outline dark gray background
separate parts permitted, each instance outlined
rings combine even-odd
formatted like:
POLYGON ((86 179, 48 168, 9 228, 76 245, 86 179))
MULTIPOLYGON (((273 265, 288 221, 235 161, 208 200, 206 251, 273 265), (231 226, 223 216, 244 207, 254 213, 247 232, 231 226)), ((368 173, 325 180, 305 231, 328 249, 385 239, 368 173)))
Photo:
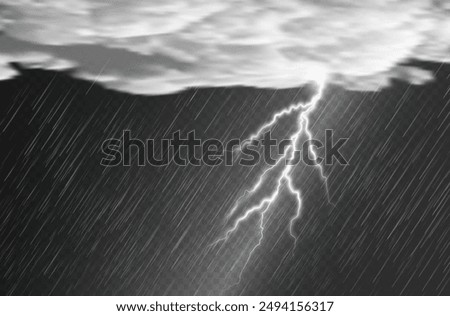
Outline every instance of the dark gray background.
MULTIPOLYGON (((426 295, 449 294, 449 135, 450 69, 448 65, 422 64, 436 73, 436 81, 424 86, 414 86, 398 82, 380 92, 352 92, 330 85, 312 117, 314 136, 322 140, 325 129, 334 129, 336 137, 350 138, 343 150, 351 165, 326 167, 334 207, 327 203, 324 188, 316 169, 299 166, 293 175, 304 196, 303 215, 294 225, 300 239, 295 249, 286 228, 295 208, 295 200, 284 193, 271 211, 264 241, 252 257, 238 285, 234 285, 249 243, 257 234, 257 217, 252 217, 225 245, 207 247, 224 232, 226 214, 236 200, 257 178, 263 167, 177 167, 102 167, 100 147, 105 139, 120 136, 125 128, 141 139, 164 137, 179 129, 184 133, 194 130, 201 139, 214 137, 224 141, 236 137, 245 138, 276 111, 293 102, 309 99, 314 90, 310 87, 280 91, 237 88, 191 90, 174 95, 149 97, 128 95, 106 90, 92 83, 74 80, 67 75, 37 70, 25 71, 16 79, 0 83, 1 106, 0 111, 1 150, 0 155, 0 289, 3 294, 142 295, 223 294, 272 295, 426 295)), ((276 128, 282 135, 292 130, 292 122, 287 119, 276 128)))

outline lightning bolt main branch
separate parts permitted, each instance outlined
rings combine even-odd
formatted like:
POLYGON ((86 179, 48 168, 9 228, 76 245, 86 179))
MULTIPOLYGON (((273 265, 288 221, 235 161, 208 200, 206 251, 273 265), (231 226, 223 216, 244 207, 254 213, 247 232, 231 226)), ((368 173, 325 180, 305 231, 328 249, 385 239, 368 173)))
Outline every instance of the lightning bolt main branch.
MULTIPOLYGON (((298 142, 301 136, 305 134, 307 141, 312 141, 312 134, 309 128, 309 115, 316 107, 323 94, 324 82, 318 83, 318 91, 314 97, 307 104, 299 103, 288 107, 274 114, 271 120, 263 125, 256 133, 250 136, 243 146, 248 146, 252 141, 260 138, 265 131, 271 128, 278 122, 281 117, 295 113, 298 114, 297 124, 298 128, 290 138, 290 142, 282 155, 276 162, 276 163, 265 170, 251 189, 247 190, 237 201, 228 216, 232 216, 240 206, 241 200, 257 191, 265 181, 267 173, 279 165, 284 161, 285 165, 277 179, 277 184, 275 189, 265 197, 261 199, 258 203, 247 208, 242 216, 238 217, 231 228, 227 230, 223 237, 217 240, 214 244, 227 241, 230 236, 238 229, 240 224, 249 218, 249 216, 258 212, 260 216, 259 225, 260 236, 257 243, 251 250, 243 267, 239 276, 239 281, 253 254, 263 241, 265 228, 264 223, 266 213, 277 199, 285 183, 290 194, 296 198, 297 204, 295 215, 290 219, 289 226, 289 233, 294 238, 294 248, 298 238, 294 232, 294 224, 301 214, 302 204, 302 199, 300 190, 295 187, 291 174, 295 164, 286 162, 294 161, 295 153, 300 151, 298 142)), ((319 170, 322 178, 325 184, 327 196, 330 203, 330 197, 328 187, 327 178, 324 174, 322 166, 316 163, 315 165, 319 170)), ((312 145, 308 142, 308 151, 315 162, 318 156, 312 145)))

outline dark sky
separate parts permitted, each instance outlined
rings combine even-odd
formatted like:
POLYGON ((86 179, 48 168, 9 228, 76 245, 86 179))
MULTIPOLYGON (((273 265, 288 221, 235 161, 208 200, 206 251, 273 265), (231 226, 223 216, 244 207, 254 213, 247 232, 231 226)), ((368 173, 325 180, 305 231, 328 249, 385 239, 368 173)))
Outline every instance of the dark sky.
MULTIPOLYGON (((333 206, 327 202, 324 186, 316 169, 300 166, 292 174, 303 195, 303 214, 294 226, 299 238, 295 249, 287 228, 297 202, 285 192, 270 211, 263 242, 250 259, 239 284, 235 284, 249 245, 258 235, 257 217, 251 217, 226 244, 210 247, 224 232, 226 215, 238 197, 252 185, 264 168, 262 163, 254 168, 238 166, 199 167, 170 165, 166 167, 101 167, 101 143, 109 137, 120 137, 123 130, 130 130, 134 137, 144 139, 165 137, 178 130, 185 134, 194 129, 200 139, 215 138, 225 141, 235 137, 245 138, 279 110, 295 101, 308 100, 313 93, 312 87, 279 91, 238 88, 192 90, 169 96, 134 96, 110 91, 91 83, 72 79, 67 75, 37 70, 27 71, 14 80, 0 82, 0 143, 0 285, 1 293, 13 295, 94 295, 194 295, 240 294, 253 295, 450 295, 449 164, 450 65, 423 64, 436 72, 437 80, 421 87, 398 82, 380 92, 355 92, 329 86, 311 119, 314 136, 322 140, 325 129, 333 129, 336 137, 350 138, 342 151, 349 159, 349 166, 325 166, 333 206)), ((280 135, 289 134, 294 123, 287 119, 276 128, 280 135)))

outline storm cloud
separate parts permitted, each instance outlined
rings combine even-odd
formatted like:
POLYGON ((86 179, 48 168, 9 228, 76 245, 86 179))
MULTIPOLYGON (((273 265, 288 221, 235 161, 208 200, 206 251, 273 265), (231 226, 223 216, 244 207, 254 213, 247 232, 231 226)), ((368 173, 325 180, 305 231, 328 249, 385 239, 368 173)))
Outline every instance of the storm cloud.
POLYGON ((158 0, 144 1, 122 0, 40 0, 0 0, 0 79, 7 79, 17 75, 10 63, 18 63, 26 67, 35 67, 54 70, 72 70, 75 76, 97 82, 109 88, 138 94, 158 94, 174 92, 194 86, 249 86, 265 88, 293 88, 325 75, 330 82, 342 85, 349 89, 376 90, 389 84, 392 77, 420 84, 432 79, 433 75, 424 70, 408 65, 410 61, 450 62, 450 0, 371 0, 365 1, 343 0, 228 0, 158 0))

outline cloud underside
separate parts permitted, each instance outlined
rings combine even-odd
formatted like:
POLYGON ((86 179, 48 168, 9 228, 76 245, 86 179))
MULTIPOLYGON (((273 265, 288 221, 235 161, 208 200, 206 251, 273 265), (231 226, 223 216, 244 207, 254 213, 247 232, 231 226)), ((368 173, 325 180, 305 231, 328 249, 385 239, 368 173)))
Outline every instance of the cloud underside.
POLYGON ((412 60, 450 62, 450 0, 369 0, 365 1, 343 0, 228 0, 158 0, 144 1, 122 0, 64 0, 0 0, 0 79, 7 79, 17 75, 10 63, 18 63, 26 67, 35 67, 54 70, 72 70, 75 76, 97 82, 109 88, 139 94, 161 94, 179 91, 190 87, 213 86, 250 86, 266 88, 289 88, 298 86, 326 75, 329 81, 342 85, 349 89, 376 90, 387 85, 393 77, 421 85, 434 77, 425 70, 405 65, 412 60))

